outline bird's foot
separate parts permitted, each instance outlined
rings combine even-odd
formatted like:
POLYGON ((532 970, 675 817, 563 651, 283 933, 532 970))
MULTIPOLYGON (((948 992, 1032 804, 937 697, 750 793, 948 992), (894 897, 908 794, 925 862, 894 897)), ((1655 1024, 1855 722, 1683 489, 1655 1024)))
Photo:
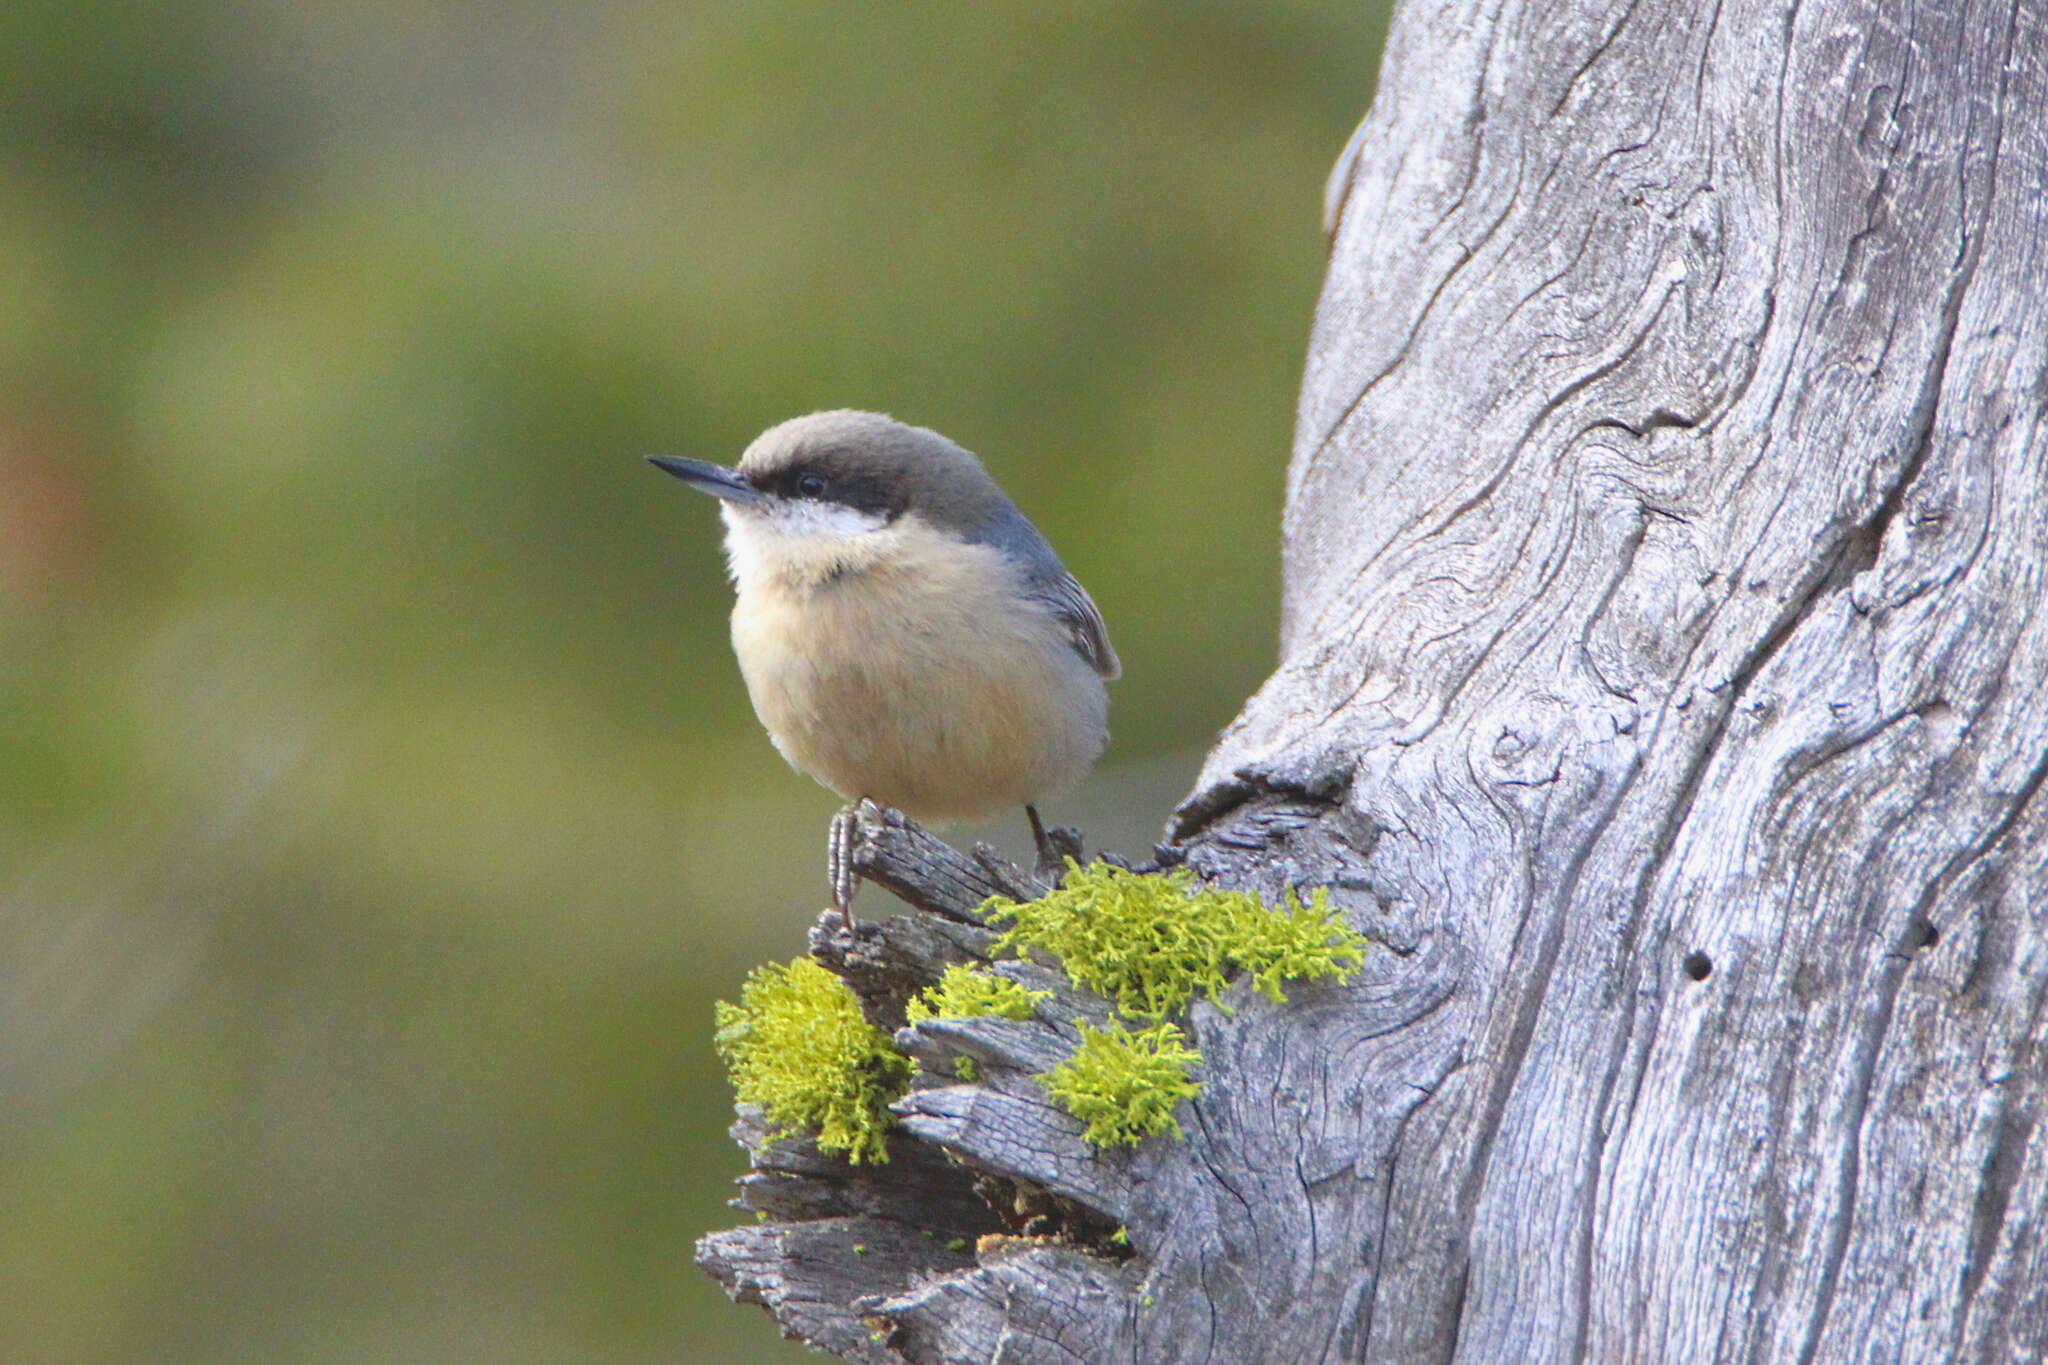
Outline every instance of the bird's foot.
POLYGON ((854 865, 854 851, 858 835, 861 801, 855 801, 842 808, 834 817, 828 830, 827 873, 833 906, 842 916, 848 928, 853 927, 852 903, 859 884, 859 875, 854 865))
POLYGON ((1035 873, 1040 879, 1056 886, 1064 876, 1069 857, 1078 863, 1082 860, 1083 846, 1079 831, 1070 827, 1059 826, 1049 829, 1043 825, 1035 806, 1027 804, 1025 808, 1030 824, 1036 849, 1037 862, 1035 873))

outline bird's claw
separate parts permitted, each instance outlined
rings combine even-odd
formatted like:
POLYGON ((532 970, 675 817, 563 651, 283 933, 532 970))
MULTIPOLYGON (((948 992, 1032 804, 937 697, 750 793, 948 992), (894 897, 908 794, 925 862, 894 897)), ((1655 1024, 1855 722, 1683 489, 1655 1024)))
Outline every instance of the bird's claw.
POLYGON ((858 874, 854 866, 854 850, 858 832, 860 802, 854 802, 841 809, 833 818, 828 831, 827 872, 833 906, 843 917, 848 928, 853 927, 852 903, 858 887, 858 874))
POLYGON ((1034 874, 1041 880, 1057 887, 1064 877, 1069 857, 1078 863, 1082 859, 1083 845, 1079 832, 1071 827, 1057 826, 1050 829, 1044 826, 1034 806, 1027 803, 1026 810, 1035 844, 1037 862, 1034 874))

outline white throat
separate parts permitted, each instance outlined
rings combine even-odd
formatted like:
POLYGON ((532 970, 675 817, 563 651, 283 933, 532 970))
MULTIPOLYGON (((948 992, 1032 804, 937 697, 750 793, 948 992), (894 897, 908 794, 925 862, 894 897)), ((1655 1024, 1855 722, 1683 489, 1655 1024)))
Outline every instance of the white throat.
POLYGON ((891 521, 879 514, 836 503, 791 499, 763 506, 722 505, 721 512, 727 529, 726 546, 732 578, 742 589, 778 582, 788 586, 814 586, 865 569, 892 551, 891 521))

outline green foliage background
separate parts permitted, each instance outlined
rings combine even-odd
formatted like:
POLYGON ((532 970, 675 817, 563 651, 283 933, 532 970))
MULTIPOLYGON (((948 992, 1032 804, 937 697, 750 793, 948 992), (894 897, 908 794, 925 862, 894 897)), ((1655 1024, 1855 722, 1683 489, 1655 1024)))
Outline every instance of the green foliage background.
POLYGON ((758 961, 790 956, 819 904, 827 795, 784 769, 756 728, 730 657, 713 509, 639 462, 651 450, 730 459, 761 426, 818 406, 879 406, 979 449, 1101 602, 1126 665, 1105 766, 1056 816, 1134 852, 1149 842, 1212 735, 1271 666, 1280 492, 1300 363, 1321 266, 1320 179, 1370 97, 1382 3, 1107 0, 1090 6, 739 4, 24 0, 0 8, 0 1223, 0 1357, 12 1362, 769 1361, 806 1358, 688 1265, 740 1166, 711 1044, 711 1003, 758 961))

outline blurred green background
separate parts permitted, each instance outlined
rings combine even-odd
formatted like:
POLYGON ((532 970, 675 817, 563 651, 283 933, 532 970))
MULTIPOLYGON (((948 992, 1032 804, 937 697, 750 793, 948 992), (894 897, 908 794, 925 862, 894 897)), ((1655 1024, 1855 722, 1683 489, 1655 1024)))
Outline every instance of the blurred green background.
POLYGON ((690 1266, 694 1237, 738 1217, 721 1205, 743 1160, 724 1134, 730 1098, 709 1049, 711 1005, 755 962, 794 955, 822 899, 822 838, 835 799, 783 768, 754 723, 724 637, 728 604, 712 507, 640 463, 651 450, 730 460, 760 427, 820 406, 878 406, 977 448, 1100 600, 1125 663, 1109 755, 1087 788, 1049 813, 1133 853, 1148 847, 1211 737, 1271 666, 1282 464, 1323 251, 1316 224, 1322 176, 1368 101, 1384 17, 1378 2, 825 5, 289 4, 18 0, 0 10, 0 1218, 0 1360, 36 1362, 773 1361, 808 1358, 690 1266))

